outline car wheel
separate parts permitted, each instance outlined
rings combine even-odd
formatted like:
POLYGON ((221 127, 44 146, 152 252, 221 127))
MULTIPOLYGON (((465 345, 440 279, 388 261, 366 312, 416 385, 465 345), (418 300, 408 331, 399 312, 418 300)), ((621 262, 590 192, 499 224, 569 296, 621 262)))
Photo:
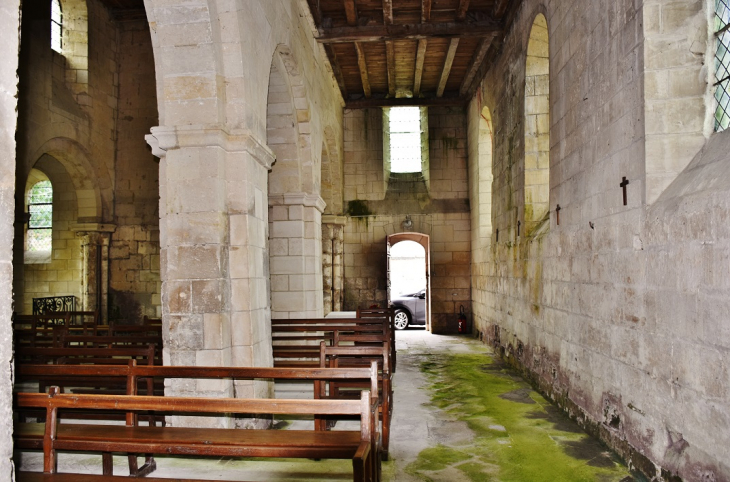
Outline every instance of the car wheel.
POLYGON ((405 329, 408 325, 410 320, 409 314, 405 310, 399 309, 395 312, 394 320, 394 324, 396 329, 401 330, 405 329))

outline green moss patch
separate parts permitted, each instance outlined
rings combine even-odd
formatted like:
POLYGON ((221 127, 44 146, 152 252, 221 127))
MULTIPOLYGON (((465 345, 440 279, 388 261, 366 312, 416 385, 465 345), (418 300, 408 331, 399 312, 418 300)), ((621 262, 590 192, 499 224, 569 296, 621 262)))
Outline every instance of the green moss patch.
POLYGON ((633 480, 629 471, 607 448, 591 438, 514 373, 496 361, 484 355, 464 354, 429 355, 420 368, 430 377, 433 404, 455 418, 466 423, 475 435, 472 443, 450 447, 441 445, 422 451, 416 461, 407 467, 406 471, 424 480, 454 480, 453 475, 457 470, 464 480, 480 481, 497 480, 501 482, 518 481, 620 481, 633 480))

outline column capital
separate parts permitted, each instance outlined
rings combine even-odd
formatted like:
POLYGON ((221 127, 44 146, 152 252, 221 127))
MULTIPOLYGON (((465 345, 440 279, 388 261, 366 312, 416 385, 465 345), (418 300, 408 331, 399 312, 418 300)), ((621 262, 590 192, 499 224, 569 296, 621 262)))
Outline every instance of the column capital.
POLYGON ((153 155, 160 158, 165 157, 167 151, 182 148, 218 147, 229 153, 246 152, 269 171, 275 159, 273 151, 266 145, 262 143, 249 131, 245 129, 234 129, 229 131, 225 127, 214 126, 190 125, 188 126, 157 126, 151 128, 151 134, 146 135, 145 139, 152 149, 153 155))
POLYGON ((290 193, 274 195, 269 195, 269 204, 273 206, 280 205, 301 205, 315 208, 321 213, 325 211, 326 203, 322 197, 317 194, 313 194, 304 192, 299 192, 295 193, 290 193))

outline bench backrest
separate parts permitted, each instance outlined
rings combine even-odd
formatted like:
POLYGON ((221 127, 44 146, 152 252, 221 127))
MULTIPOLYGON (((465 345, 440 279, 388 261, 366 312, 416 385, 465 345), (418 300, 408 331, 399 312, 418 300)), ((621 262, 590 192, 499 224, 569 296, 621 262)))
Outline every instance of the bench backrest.
POLYGON ((194 379, 219 378, 246 379, 301 380, 324 381, 347 380, 358 380, 369 382, 373 394, 377 392, 377 380, 378 374, 376 362, 372 362, 369 367, 329 368, 281 368, 259 367, 219 367, 138 365, 134 359, 125 365, 20 365, 16 368, 18 376, 53 378, 78 377, 127 378, 128 394, 136 394, 137 378, 190 378, 194 379))
POLYGON ((367 418, 371 399, 369 391, 363 391, 360 400, 285 399, 252 399, 189 397, 169 397, 130 395, 62 394, 57 387, 51 387, 50 393, 17 393, 17 404, 21 407, 46 408, 50 415, 60 409, 106 410, 133 411, 151 411, 171 413, 207 413, 224 414, 231 413, 246 414, 301 415, 322 414, 345 415, 363 415, 367 418))
MULTIPOLYGON (((50 393, 17 393, 16 404, 22 408, 46 408, 45 432, 43 441, 44 459, 44 473, 54 473, 56 465, 56 453, 55 443, 58 431, 58 409, 100 410, 128 412, 147 412, 211 414, 322 415, 354 415, 360 417, 360 441, 367 444, 372 448, 376 446, 376 436, 377 404, 372 402, 370 392, 363 391, 359 400, 323 399, 255 399, 145 396, 127 395, 72 395, 59 393, 58 387, 51 387, 50 393)), ((176 444, 174 438, 169 441, 170 446, 176 444)), ((156 442, 158 449, 161 442, 156 442)), ((200 454, 206 453, 201 449, 200 454)))

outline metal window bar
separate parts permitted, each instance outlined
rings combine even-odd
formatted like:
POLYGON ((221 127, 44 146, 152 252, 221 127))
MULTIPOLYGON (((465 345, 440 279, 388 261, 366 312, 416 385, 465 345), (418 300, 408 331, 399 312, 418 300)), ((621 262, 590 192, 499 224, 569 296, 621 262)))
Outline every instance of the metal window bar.
POLYGON ((714 84, 715 89, 714 96, 717 103, 715 113, 715 131, 719 132, 724 130, 730 126, 730 10, 730 0, 715 0, 714 30, 717 44, 715 54, 715 75, 717 80, 714 84))

